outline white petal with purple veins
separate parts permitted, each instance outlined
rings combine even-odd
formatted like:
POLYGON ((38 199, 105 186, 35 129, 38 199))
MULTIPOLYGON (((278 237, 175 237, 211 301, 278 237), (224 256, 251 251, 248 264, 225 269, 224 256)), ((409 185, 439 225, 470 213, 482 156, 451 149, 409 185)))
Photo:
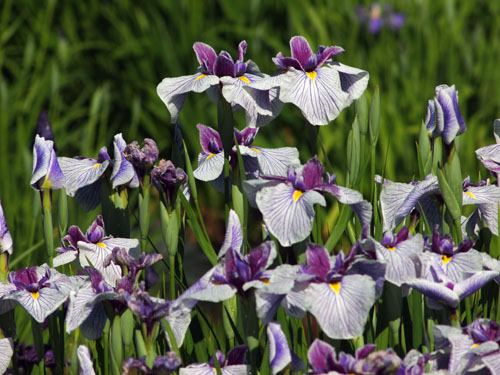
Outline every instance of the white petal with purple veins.
POLYGON ((363 275, 347 275, 342 278, 341 282, 332 284, 324 283, 311 283, 305 291, 305 307, 309 311, 316 317, 321 328, 330 338, 339 339, 349 339, 357 337, 362 334, 367 317, 370 310, 375 301, 375 283, 369 276, 363 275))
POLYGON ((179 375, 216 375, 216 372, 209 364, 205 363, 200 363, 196 364, 193 364, 186 367, 183 367, 179 369, 179 375))
POLYGON ((264 221, 269 230, 279 241, 282 246, 287 246, 302 241, 310 234, 315 214, 314 208, 314 204, 327 205, 324 197, 319 193, 313 190, 302 192, 287 184, 282 183, 275 186, 265 187, 256 194, 256 203, 263 216, 264 221))
POLYGON ((346 65, 337 62, 333 62, 329 64, 331 67, 339 72, 340 79, 341 89, 349 94, 349 97, 346 103, 347 106, 351 105, 352 101, 358 99, 363 94, 367 87, 369 79, 369 72, 362 70, 346 65))
POLYGON ((481 255, 477 250, 471 249, 470 251, 455 254, 451 257, 445 257, 438 254, 432 254, 434 264, 436 263, 440 263, 445 273, 454 283, 458 283, 474 273, 481 271, 482 267, 482 259, 481 255))
POLYGON ((105 281, 112 286, 116 286, 116 281, 122 277, 122 272, 121 267, 112 262, 106 267, 104 267, 104 260, 111 254, 113 247, 109 247, 103 242, 96 244, 79 241, 78 243, 79 253, 79 260, 82 267, 91 266, 100 271, 105 281))
POLYGON ((129 184, 132 188, 138 187, 138 182, 137 178, 136 173, 133 166, 129 161, 124 158, 123 151, 126 147, 126 143, 121 133, 114 136, 114 153, 113 168, 111 176, 111 180, 113 189, 117 187, 117 186, 129 184))
POLYGON ((61 264, 62 265, 70 263, 76 259, 78 255, 78 251, 69 250, 58 254, 53 260, 53 266, 58 268, 61 264))
POLYGON ((59 157, 58 160, 61 168, 66 179, 66 193, 70 196, 75 196, 76 191, 81 188, 90 185, 99 179, 108 167, 109 161, 107 160, 99 164, 95 159, 88 158, 82 159, 59 157))
POLYGON ((265 175, 276 175, 280 176, 285 174, 289 166, 293 164, 298 164, 300 163, 298 150, 293 147, 287 147, 271 149, 267 148, 254 147, 250 148, 255 151, 261 172, 265 175))
POLYGON ((7 369, 10 363, 13 353, 13 344, 12 339, 8 338, 4 338, 0 339, 0 373, 3 374, 7 369))
POLYGON ((227 227, 225 235, 224 241, 219 251, 218 257, 219 259, 224 256, 228 249, 231 248, 234 250, 238 251, 241 249, 243 242, 243 235, 240 221, 238 216, 235 211, 231 209, 229 215, 227 227))
POLYGON ((211 181, 215 180, 222 174, 224 166, 224 152, 220 152, 216 154, 206 154, 200 153, 198 159, 198 168, 195 170, 193 172, 194 177, 202 181, 211 181))
POLYGON ((343 109, 348 106, 349 100, 349 94, 341 90, 341 83, 338 71, 327 67, 322 67, 313 72, 308 73, 291 68, 285 75, 287 79, 283 79, 280 89, 279 97, 282 102, 287 103, 292 103, 301 109, 302 113, 308 122, 313 125, 325 125, 336 118, 343 109))
POLYGON ((63 304, 67 297, 68 296, 55 289, 47 287, 48 288, 41 288, 39 292, 31 293, 25 290, 18 290, 9 295, 9 298, 17 301, 36 321, 41 323, 51 314, 63 304))
POLYGON ((87 347, 81 344, 78 348, 77 353, 80 370, 79 375, 95 375, 95 373, 90 353, 87 347))
POLYGON ((179 112, 182 108, 186 94, 189 92, 195 92, 200 93, 219 83, 219 78, 214 75, 206 75, 199 73, 198 74, 163 79, 161 83, 157 86, 157 93, 166 106, 170 113, 171 117, 171 123, 177 122, 179 112))

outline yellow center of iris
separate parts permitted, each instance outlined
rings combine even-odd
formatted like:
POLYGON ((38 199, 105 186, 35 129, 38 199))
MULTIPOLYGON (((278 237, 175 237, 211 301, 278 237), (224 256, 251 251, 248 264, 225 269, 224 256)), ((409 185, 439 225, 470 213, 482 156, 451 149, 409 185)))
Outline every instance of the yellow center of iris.
POLYGON ((97 163, 93 166, 93 170, 94 169, 98 168, 101 164, 102 163, 97 163))
POLYGON ((30 293, 32 297, 35 301, 37 300, 39 296, 39 292, 38 291, 36 292, 32 292, 30 293))
POLYGON ((104 243, 100 242, 96 244, 98 245, 96 246, 98 246, 102 248, 106 249, 106 245, 104 243))
POLYGON ((394 252, 396 248, 394 247, 387 247, 387 249, 393 252, 394 252))
POLYGON ((293 194, 293 200, 294 204, 304 193, 303 192, 299 190, 295 190, 293 194))
POLYGON ((267 278, 262 278, 259 280, 267 285, 269 285, 269 279, 267 278))
POLYGON ((306 72, 307 76, 314 82, 315 79, 317 74, 316 71, 311 71, 313 72, 306 72))
POLYGON ((473 193, 469 192, 465 192, 465 194, 469 195, 471 198, 476 199, 476 197, 473 193))
POLYGON ((208 75, 202 74, 196 78, 195 81, 197 81, 207 76, 208 75))
POLYGON ((238 78, 244 82, 248 84, 249 82, 250 84, 250 81, 247 77, 243 76, 239 76, 236 78, 238 78))
POLYGON ((214 156, 216 155, 212 153, 213 154, 208 155, 205 161, 207 161, 214 156))
POLYGON ((445 255, 442 255, 441 258, 444 266, 445 265, 453 258, 451 257, 449 257, 445 255))
POLYGON ((251 149, 259 153, 261 153, 261 151, 256 148, 254 148, 252 147, 251 149))
POLYGON ((335 282, 333 283, 329 283, 330 288, 338 295, 340 291, 341 285, 341 283, 339 282, 335 282))
POLYGON ((475 348, 479 346, 479 343, 475 343, 472 345, 471 346, 470 348, 472 349, 475 348))

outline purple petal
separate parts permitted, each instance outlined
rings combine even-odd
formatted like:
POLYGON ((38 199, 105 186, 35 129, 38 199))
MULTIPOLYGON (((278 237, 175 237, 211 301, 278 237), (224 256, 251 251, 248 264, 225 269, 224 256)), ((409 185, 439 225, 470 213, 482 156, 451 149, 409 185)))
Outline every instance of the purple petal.
POLYGON ((300 172, 304 180, 305 188, 308 190, 312 189, 319 185, 323 184, 323 179, 324 169, 321 163, 317 158, 318 157, 314 157, 308 161, 302 168, 300 172))
POLYGON ((36 134, 33 150, 33 170, 30 185, 35 189, 39 190, 43 188, 49 188, 54 190, 63 188, 65 184, 65 178, 58 163, 56 154, 53 148, 54 146, 53 141, 47 141, 43 138, 37 135, 36 134))
POLYGON ((315 213, 314 210, 314 204, 318 204, 325 206, 326 202, 322 195, 314 191, 300 192, 288 184, 282 183, 275 186, 268 186, 261 189, 256 195, 256 203, 263 216, 265 223, 269 230, 278 240, 282 246, 289 246, 294 243, 302 241, 310 234, 315 213))
POLYGON ((321 56, 318 60, 317 62, 317 66, 320 67, 322 66, 324 62, 341 53, 344 52, 344 48, 337 46, 331 46, 326 48, 322 51, 321 56))
POLYGON ((246 345, 241 345, 233 348, 227 353, 227 357, 225 362, 225 366, 239 365, 247 363, 246 362, 246 355, 248 351, 248 346, 246 345))
POLYGON ((496 271, 481 271, 464 280, 455 285, 454 291, 461 299, 465 298, 470 295, 477 291, 494 278, 498 277, 500 273, 496 271))
POLYGON ((306 250, 306 262, 308 271, 314 274, 319 278, 324 281, 326 280, 326 276, 332 267, 330 263, 330 259, 329 255, 327 251, 324 247, 312 244, 309 244, 306 250))
POLYGON ((267 331, 269 354, 269 362, 272 375, 273 374, 277 374, 287 366, 291 361, 291 354, 290 349, 287 342, 286 337, 281 328, 280 324, 276 322, 270 322, 267 327, 267 331))
POLYGON ((246 53, 247 48, 247 44, 246 41, 241 41, 238 46, 238 61, 242 62, 246 53))
POLYGON ((304 37, 300 36, 293 36, 290 41, 290 46, 292 57, 297 60, 300 64, 303 70, 305 70, 305 67, 308 60, 313 54, 313 53, 307 41, 304 37))
POLYGON ((223 150, 222 142, 219 133, 215 130, 209 127, 202 124, 198 124, 197 127, 199 131, 200 135, 200 142, 203 152, 208 153, 217 153, 223 150))
POLYGON ((308 351, 308 361, 311 367, 315 373, 327 373, 329 369, 328 363, 335 361, 335 350, 332 346, 325 342, 315 338, 308 351))
POLYGON ((486 146, 476 150, 475 152, 477 157, 481 162, 485 168, 491 171, 491 172, 500 173, 500 144, 494 144, 492 145, 486 146))
POLYGON ((230 77, 235 77, 235 67, 234 62, 230 56, 226 56, 221 53, 216 59, 214 65, 214 74, 219 77, 229 76, 230 77))
POLYGON ((196 42, 193 44, 193 48, 197 57, 200 66, 206 65, 209 69, 213 69, 213 66, 217 57, 217 55, 213 48, 207 44, 200 42, 196 42))
POLYGON ((131 163, 124 158, 123 152, 126 146, 126 143, 121 133, 114 135, 114 155, 113 168, 111 176, 111 180, 113 189, 121 185, 125 185, 130 183, 137 178, 136 173, 131 163))
POLYGON ((285 71, 292 67, 298 70, 303 70, 301 65, 299 61, 297 59, 290 57, 284 57, 281 52, 279 52, 276 57, 272 59, 275 64, 280 68, 278 69, 285 71))

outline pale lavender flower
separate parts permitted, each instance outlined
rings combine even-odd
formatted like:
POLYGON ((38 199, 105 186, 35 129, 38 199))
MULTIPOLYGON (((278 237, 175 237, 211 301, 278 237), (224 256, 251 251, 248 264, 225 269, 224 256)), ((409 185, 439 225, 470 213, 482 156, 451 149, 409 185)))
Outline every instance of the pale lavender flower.
POLYGON ((279 322, 270 322, 267 327, 268 349, 270 370, 271 368, 271 374, 277 374, 291 364, 291 368, 292 372, 302 371, 306 368, 304 364, 289 347, 284 333, 279 322))
MULTIPOLYGON (((226 357, 218 349, 215 354, 219 363, 221 372, 222 375, 246 375, 250 374, 250 366, 246 364, 246 353, 248 349, 246 345, 235 347, 228 352, 226 357)), ((214 358, 210 358, 209 363, 202 363, 192 364, 186 367, 181 367, 179 370, 179 375, 214 375, 216 372, 216 367, 214 358)))
POLYGON ((291 57, 284 57, 280 51, 273 60, 280 70, 278 75, 253 84, 249 87, 265 89, 279 87, 279 100, 284 103, 291 103, 299 107, 307 121, 313 125, 325 125, 336 118, 342 110, 350 105, 353 101, 361 96, 367 87, 369 76, 368 72, 335 62, 329 61, 336 55, 344 51, 341 47, 335 46, 326 47, 320 46, 317 53, 313 53, 306 39, 301 36, 293 36, 290 41, 291 57))
POLYGON ((36 135, 33 150, 33 167, 32 176, 30 182, 31 187, 37 190, 50 189, 55 190, 64 188, 66 183, 65 177, 59 165, 57 157, 54 149, 54 145, 53 141, 46 140, 38 135, 36 135))
POLYGON ((6 252, 11 255, 13 251, 13 241, 10 233, 8 229, 7 225, 2 206, 0 200, 0 254, 6 252))
POLYGON ((500 172, 500 119, 496 119, 493 124, 494 134, 495 139, 496 143, 492 145, 485 146, 475 151, 477 157, 481 162, 485 168, 489 170, 498 180, 498 175, 500 172))
POLYGON ((454 85, 450 86, 444 84, 436 87, 435 91, 436 93, 433 102, 429 101, 428 106, 425 124, 429 133, 431 133, 433 138, 441 136, 445 144, 449 145, 454 141, 455 137, 465 132, 466 130, 466 126, 458 107, 458 93, 456 90, 454 85))
POLYGON ((362 226, 369 224, 371 220, 372 212, 371 204, 364 200, 362 194, 354 190, 336 185, 336 177, 328 174, 325 182, 323 176, 324 170, 320 161, 315 157, 302 166, 296 165, 289 166, 285 175, 259 175, 256 180, 245 181, 244 187, 251 204, 258 207, 263 216, 264 221, 270 233, 274 235, 283 246, 289 246, 305 239, 311 232, 315 214, 314 209, 314 204, 327 205, 322 193, 330 193, 341 203, 349 205, 359 217, 362 226))
POLYGON ((406 14, 399 12, 394 12, 390 4, 385 4, 375 3, 368 7, 358 6, 356 9, 356 14, 361 25, 365 26, 371 34, 378 34, 383 28, 389 28, 394 31, 396 31, 403 27, 406 20, 406 14))
POLYGON ((280 110, 279 106, 272 106, 269 90, 261 90, 250 87, 251 84, 262 80, 264 76, 259 70, 257 65, 251 61, 243 62, 247 46, 246 42, 242 41, 238 47, 238 58, 235 62, 228 52, 222 50, 218 56, 212 47, 204 43, 196 42, 193 47, 200 65, 197 74, 172 78, 165 78, 157 87, 157 92, 171 114, 171 122, 176 123, 187 93, 192 91, 200 93, 205 91, 213 101, 218 101, 218 86, 220 86, 223 98, 234 107, 233 109, 243 108, 246 112, 248 125, 254 126, 261 122, 265 116, 269 120, 276 116, 275 110, 280 110))

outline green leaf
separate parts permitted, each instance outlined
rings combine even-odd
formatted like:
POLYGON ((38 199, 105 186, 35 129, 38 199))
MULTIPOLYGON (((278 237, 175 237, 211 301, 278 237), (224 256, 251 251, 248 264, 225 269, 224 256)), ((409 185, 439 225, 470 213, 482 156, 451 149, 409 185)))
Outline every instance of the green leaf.
POLYGON ((370 140, 372 144, 376 144, 378 140, 380 128, 380 100, 379 87, 377 83, 375 90, 372 100, 370 108, 369 122, 370 140))

